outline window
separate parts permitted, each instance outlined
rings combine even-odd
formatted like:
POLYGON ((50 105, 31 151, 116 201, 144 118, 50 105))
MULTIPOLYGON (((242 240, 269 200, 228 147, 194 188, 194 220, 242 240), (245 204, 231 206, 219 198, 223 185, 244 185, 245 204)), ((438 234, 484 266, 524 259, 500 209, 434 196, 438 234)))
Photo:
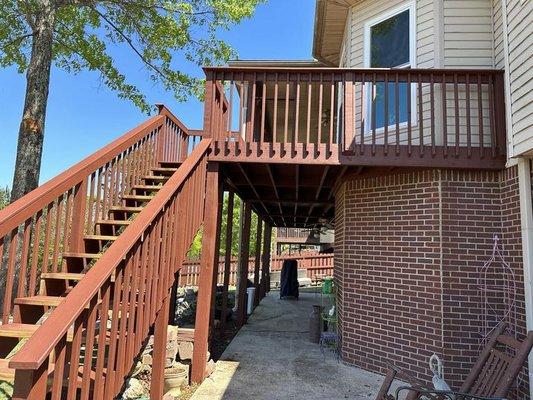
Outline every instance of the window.
MULTIPOLYGON (((414 9, 413 5, 407 5, 366 24, 365 29, 365 67, 376 68, 411 68, 415 66, 415 54, 414 9)), ((392 126, 397 124, 396 117, 400 125, 408 122, 408 101, 412 101, 416 98, 411 93, 413 88, 409 88, 407 83, 399 83, 396 87, 395 83, 389 83, 387 89, 384 82, 373 85, 369 84, 365 85, 365 92, 370 94, 367 98, 366 128, 367 132, 383 129, 385 125, 392 126), (388 107, 385 111, 385 94, 388 98, 388 107), (395 106, 398 98, 398 107, 395 106), (398 116, 396 112, 396 108, 398 108, 398 116)))

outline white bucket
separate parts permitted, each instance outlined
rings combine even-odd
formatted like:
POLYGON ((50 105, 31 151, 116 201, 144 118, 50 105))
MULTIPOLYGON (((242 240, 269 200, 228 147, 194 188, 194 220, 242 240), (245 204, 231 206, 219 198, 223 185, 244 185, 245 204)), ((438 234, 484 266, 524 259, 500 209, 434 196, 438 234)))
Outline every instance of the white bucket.
POLYGON ((252 314, 254 306, 254 299, 255 291, 255 287, 250 287, 248 288, 247 289, 247 314, 250 315, 252 314))

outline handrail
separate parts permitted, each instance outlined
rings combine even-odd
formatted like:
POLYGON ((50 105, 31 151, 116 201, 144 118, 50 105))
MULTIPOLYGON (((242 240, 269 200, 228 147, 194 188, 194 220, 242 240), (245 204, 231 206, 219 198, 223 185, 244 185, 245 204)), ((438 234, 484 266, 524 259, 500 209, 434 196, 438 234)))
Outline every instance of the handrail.
POLYGON ((168 181, 121 235, 106 251, 102 256, 37 330, 36 332, 12 359, 9 364, 10 368, 29 370, 36 370, 43 364, 59 342, 86 307, 87 303, 96 295, 102 286, 110 277, 137 242, 142 239, 143 234, 159 214, 167 205, 173 195, 180 190, 183 184, 194 168, 208 152, 211 143, 211 139, 203 139, 172 177, 168 181))
POLYGON ((87 175, 91 173, 96 169, 110 161, 118 154, 124 151, 141 139, 148 132, 154 129, 162 126, 165 119, 164 115, 156 115, 137 127, 129 131, 106 146, 97 151, 16 201, 10 204, 0 211, 0 238, 9 233, 19 225, 38 211, 45 205, 53 201, 60 195, 83 180, 87 175))

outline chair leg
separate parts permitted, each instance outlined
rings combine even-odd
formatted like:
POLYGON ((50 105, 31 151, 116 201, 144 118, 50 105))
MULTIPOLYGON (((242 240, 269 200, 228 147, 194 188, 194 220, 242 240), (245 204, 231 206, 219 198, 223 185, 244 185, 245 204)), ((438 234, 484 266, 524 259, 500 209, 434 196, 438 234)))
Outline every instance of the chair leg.
POLYGON ((393 369, 389 369, 386 374, 384 380, 376 397, 376 400, 385 400, 387 399, 387 395, 394 380, 396 376, 397 372, 393 369))

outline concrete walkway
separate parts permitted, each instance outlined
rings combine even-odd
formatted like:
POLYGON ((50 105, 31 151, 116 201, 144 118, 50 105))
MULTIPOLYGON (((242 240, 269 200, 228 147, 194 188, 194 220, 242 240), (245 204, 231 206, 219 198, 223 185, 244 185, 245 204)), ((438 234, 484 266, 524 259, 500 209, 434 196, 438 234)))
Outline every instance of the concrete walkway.
POLYGON ((196 391, 190 400, 227 400, 250 399, 258 400, 321 399, 374 399, 383 377, 360 369, 337 362, 331 353, 327 354, 326 362, 321 354, 319 346, 308 341, 308 316, 312 309, 312 304, 320 304, 320 294, 302 293, 299 301, 291 300, 279 300, 279 292, 271 292, 261 303, 250 318, 247 325, 243 327, 225 351, 218 363, 215 371, 196 391))

